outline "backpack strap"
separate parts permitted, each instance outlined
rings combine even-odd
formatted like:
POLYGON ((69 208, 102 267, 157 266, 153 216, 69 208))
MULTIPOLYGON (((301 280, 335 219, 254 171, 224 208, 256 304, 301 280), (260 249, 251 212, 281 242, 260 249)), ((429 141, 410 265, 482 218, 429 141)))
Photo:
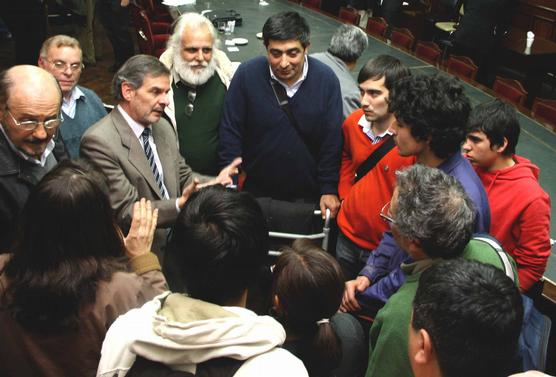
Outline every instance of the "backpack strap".
POLYGON ((505 273, 515 284, 515 279, 514 270, 507 254, 502 247, 498 241, 491 237, 487 235, 474 235, 471 239, 485 242, 495 250, 504 268, 505 273))

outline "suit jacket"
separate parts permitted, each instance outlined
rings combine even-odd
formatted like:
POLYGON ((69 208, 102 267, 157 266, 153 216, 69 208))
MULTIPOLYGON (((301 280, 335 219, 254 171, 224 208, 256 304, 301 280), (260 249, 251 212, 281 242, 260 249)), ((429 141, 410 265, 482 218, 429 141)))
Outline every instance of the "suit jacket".
MULTIPOLYGON (((172 126, 164 118, 152 125, 152 133, 163 170, 164 182, 171 200, 163 199, 146 156, 143 147, 122 115, 119 110, 115 109, 87 130, 82 138, 80 148, 80 155, 93 161, 104 173, 107 177, 110 190, 110 202, 120 225, 126 232, 131 223, 133 203, 143 197, 152 201, 154 208, 159 208, 158 228, 167 228, 172 226, 177 217, 176 198, 180 196, 183 188, 192 180, 193 173, 179 152, 176 141, 176 135, 172 126)), ((166 242, 167 229, 157 229, 152 249, 162 258, 161 251, 166 242)))

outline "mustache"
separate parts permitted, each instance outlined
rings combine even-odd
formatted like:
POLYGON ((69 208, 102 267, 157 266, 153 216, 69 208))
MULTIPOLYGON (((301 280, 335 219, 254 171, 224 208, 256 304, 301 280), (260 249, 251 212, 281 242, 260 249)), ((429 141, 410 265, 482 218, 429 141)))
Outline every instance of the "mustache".
POLYGON ((189 61, 191 62, 186 62, 187 66, 192 67, 202 66, 203 67, 208 67, 208 62, 204 61, 200 62, 193 61, 189 61))

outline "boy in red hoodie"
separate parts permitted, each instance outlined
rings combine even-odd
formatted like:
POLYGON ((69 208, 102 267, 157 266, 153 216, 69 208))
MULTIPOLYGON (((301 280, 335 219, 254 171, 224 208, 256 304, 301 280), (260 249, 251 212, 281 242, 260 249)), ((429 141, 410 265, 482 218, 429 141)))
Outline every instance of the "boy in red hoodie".
POLYGON ((527 159, 515 154, 515 148, 519 140, 520 126, 515 109, 510 105, 498 100, 475 106, 470 116, 466 141, 463 146, 464 155, 472 163, 486 190, 490 204, 491 216, 491 233, 515 259, 518 268, 520 287, 523 292, 529 291, 540 279, 544 273, 551 248, 549 232, 550 220, 550 198, 538 182, 539 168, 527 159))

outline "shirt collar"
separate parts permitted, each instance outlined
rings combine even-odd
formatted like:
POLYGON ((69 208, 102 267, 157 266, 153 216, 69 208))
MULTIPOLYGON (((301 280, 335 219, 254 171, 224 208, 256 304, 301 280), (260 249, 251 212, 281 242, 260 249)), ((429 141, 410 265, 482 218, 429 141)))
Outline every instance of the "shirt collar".
POLYGON ((275 76, 270 66, 269 64, 269 66, 270 74, 271 78, 277 81, 283 85, 286 89, 291 89, 299 87, 306 78, 307 77, 308 69, 308 59, 306 53, 304 57, 304 62, 302 74, 300 78, 293 84, 291 86, 279 79, 275 76))
POLYGON ((358 124, 362 129, 363 132, 370 138, 373 143, 377 143, 378 142, 388 135, 392 135, 392 133, 389 128, 387 129, 382 133, 378 135, 375 135, 371 127, 371 122, 370 122, 366 119, 364 113, 359 120, 358 124))
POLYGON ((46 146, 45 150, 41 156, 40 160, 39 160, 24 153, 15 146, 10 139, 6 133, 4 129, 2 124, 0 122, 0 130, 4 135, 11 149, 20 157, 26 161, 30 162, 30 163, 44 167, 47 159, 50 154, 53 150, 55 146, 55 142, 52 137, 46 146))
MULTIPOLYGON (((137 138, 140 139, 145 127, 137 122, 119 105, 117 105, 117 108, 120 112, 130 127, 137 138)), ((147 127, 151 127, 150 125, 147 127)))
POLYGON ((82 90, 76 85, 72 90, 69 99, 66 100, 64 96, 63 98, 63 102, 65 102, 69 104, 74 102, 78 99, 85 96, 82 90))

